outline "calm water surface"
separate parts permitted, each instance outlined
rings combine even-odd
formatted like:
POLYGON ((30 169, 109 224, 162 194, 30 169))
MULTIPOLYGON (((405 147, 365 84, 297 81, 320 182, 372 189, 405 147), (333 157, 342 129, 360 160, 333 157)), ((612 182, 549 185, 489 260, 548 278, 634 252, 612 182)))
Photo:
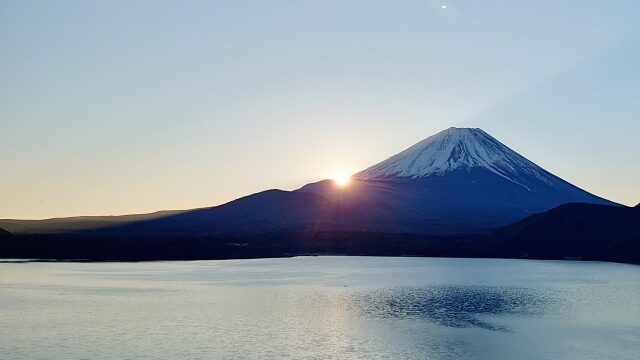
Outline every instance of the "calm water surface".
POLYGON ((472 259, 341 257, 303 257, 286 259, 134 263, 0 263, 0 359, 235 359, 239 358, 326 359, 640 359, 640 266, 607 263, 472 259))

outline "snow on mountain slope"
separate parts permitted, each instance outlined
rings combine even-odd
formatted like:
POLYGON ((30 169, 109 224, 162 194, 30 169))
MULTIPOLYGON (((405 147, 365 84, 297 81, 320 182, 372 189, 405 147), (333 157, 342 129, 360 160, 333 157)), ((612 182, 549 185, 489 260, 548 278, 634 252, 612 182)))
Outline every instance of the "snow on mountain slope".
POLYGON ((452 127, 436 134, 387 159, 360 172, 355 177, 364 180, 379 178, 388 178, 399 177, 420 178, 435 175, 442 175, 459 169, 469 170, 473 168, 483 168, 528 190, 532 180, 537 180, 553 186, 559 179, 504 145, 480 129, 475 128, 456 128, 452 127))

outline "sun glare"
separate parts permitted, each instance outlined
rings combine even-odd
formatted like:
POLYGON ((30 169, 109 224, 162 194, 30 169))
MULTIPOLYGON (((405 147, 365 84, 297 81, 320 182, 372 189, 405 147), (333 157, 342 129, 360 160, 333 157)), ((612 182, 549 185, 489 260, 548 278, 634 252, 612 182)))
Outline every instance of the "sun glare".
POLYGON ((345 173, 340 173, 333 177, 334 182, 337 184, 337 185, 342 187, 347 185, 350 181, 351 179, 349 174, 345 173))

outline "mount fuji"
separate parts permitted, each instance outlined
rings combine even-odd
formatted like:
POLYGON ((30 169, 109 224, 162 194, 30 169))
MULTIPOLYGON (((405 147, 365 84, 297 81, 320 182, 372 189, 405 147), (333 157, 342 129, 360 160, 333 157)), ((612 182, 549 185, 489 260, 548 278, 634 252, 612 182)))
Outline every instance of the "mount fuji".
MULTIPOLYGON (((165 214, 155 217, 138 216, 138 222, 125 217, 120 225, 115 217, 95 231, 113 236, 207 236, 212 234, 279 231, 290 230, 308 232, 331 231, 353 231, 425 234, 454 234, 487 233, 499 227, 521 220, 530 215, 546 211, 563 204, 578 202, 611 205, 616 204, 591 194, 546 171, 501 143, 480 129, 462 128, 450 128, 428 138, 385 160, 353 175, 348 186, 339 186, 332 180, 325 180, 306 185, 296 191, 269 190, 244 197, 219 206, 165 214)), ((0 222, 0 227, 14 232, 16 224, 0 222)), ((54 223, 47 227, 49 233, 55 232, 54 223)), ((86 227, 74 223, 73 228, 82 230, 86 227)))
POLYGON ((354 175, 349 189, 339 189, 327 180, 305 186, 297 191, 315 193, 338 203, 345 215, 332 221, 345 227, 363 221, 368 229, 426 233, 460 233, 483 232, 517 221, 535 213, 546 211, 562 204, 578 202, 613 205, 614 203, 591 194, 557 177, 520 155, 480 129, 468 128, 449 128, 434 135, 385 160, 354 175))
POLYGON ((397 154, 357 174, 357 177, 363 180, 381 178, 423 178, 431 176, 441 176, 460 170, 482 169, 487 170, 529 191, 540 183, 557 187, 563 187, 567 184, 507 147, 480 129, 464 128, 456 128, 452 127, 428 138, 397 154))

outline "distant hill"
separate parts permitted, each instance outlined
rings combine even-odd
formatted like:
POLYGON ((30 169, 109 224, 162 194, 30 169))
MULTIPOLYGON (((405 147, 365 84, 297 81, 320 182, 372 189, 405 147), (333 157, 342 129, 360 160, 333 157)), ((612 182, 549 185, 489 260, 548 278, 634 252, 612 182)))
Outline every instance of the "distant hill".
POLYGON ((9 237, 13 235, 9 232, 1 228, 0 229, 0 238, 9 237))
POLYGON ((55 218, 39 220, 0 219, 0 227, 9 231, 15 234, 57 234, 92 229, 98 229, 111 227, 169 216, 177 214, 183 211, 160 211, 155 213, 115 216, 85 216, 61 218, 55 218))
POLYGON ((512 257, 558 258, 573 258, 589 260, 604 260, 632 262, 640 263, 640 207, 626 207, 579 203, 563 205, 543 213, 537 214, 499 230, 493 235, 501 243, 499 250, 512 257))

